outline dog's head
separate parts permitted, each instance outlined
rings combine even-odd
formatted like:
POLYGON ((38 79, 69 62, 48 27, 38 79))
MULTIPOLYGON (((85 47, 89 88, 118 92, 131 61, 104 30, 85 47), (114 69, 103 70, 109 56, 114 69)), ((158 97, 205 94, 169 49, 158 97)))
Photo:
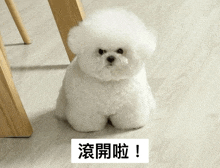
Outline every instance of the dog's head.
POLYGON ((76 54, 78 63, 82 71, 89 75, 100 79, 104 81, 125 79, 130 77, 136 74, 142 67, 144 63, 143 59, 152 55, 154 51, 156 46, 156 42, 155 38, 152 33, 148 31, 143 22, 138 19, 134 14, 121 9, 110 9, 98 11, 89 16, 77 26, 71 29, 69 33, 68 39, 68 43, 69 47, 74 54, 76 54))

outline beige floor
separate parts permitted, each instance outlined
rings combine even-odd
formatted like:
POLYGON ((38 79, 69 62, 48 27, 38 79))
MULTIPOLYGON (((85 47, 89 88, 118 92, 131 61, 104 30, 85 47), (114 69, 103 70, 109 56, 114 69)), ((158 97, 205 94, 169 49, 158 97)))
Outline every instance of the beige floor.
POLYGON ((0 29, 6 48, 9 61, 11 65, 15 83, 28 116, 32 124, 34 132, 31 138, 12 138, 0 139, 0 168, 37 167, 41 168, 78 167, 137 167, 166 168, 220 168, 220 162, 220 36, 220 0, 115 0, 82 0, 87 16, 96 9, 110 7, 119 6, 132 11, 144 20, 146 24, 156 30, 158 37, 158 48, 152 59, 146 62, 150 84, 157 100, 158 108, 152 115, 148 125, 141 129, 133 131, 119 131, 108 125, 106 129, 100 132, 92 133, 78 133, 71 129, 69 125, 55 119, 52 114, 64 74, 65 69, 69 62, 47 0, 15 0, 21 16, 33 42, 31 45, 23 45, 22 41, 9 12, 3 0, 0 0, 0 29), (71 138, 150 138, 150 164, 70 164, 70 142, 71 138))

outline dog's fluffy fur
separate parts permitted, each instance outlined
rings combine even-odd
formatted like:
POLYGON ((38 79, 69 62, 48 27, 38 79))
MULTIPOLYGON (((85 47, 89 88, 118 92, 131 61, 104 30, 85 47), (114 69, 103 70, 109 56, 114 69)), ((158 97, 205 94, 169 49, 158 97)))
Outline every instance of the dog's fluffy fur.
POLYGON ((156 46, 156 41, 154 36, 148 31, 143 23, 133 13, 120 9, 110 9, 98 11, 89 16, 77 26, 70 30, 68 38, 68 45, 72 52, 76 54, 75 58, 68 67, 62 85, 57 102, 57 114, 66 118, 75 130, 85 132, 102 130, 109 119, 116 128, 123 129, 129 129, 138 128, 144 126, 147 122, 150 110, 155 107, 155 102, 146 78, 144 59, 152 55, 156 46), (113 62, 107 61, 110 56, 115 57, 113 62))

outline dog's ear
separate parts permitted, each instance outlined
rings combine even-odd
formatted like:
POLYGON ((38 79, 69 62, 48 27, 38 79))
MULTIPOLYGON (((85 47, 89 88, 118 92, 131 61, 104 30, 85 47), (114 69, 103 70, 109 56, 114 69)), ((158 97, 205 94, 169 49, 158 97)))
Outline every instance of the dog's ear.
POLYGON ((140 33, 140 35, 138 39, 137 38, 138 42, 137 43, 140 54, 146 58, 146 57, 149 58, 153 55, 154 51, 156 50, 157 40, 156 32, 154 32, 151 30, 147 30, 143 33, 140 33))
POLYGON ((80 23, 79 25, 74 27, 70 29, 67 40, 68 44, 69 47, 72 52, 77 55, 78 54, 82 53, 84 48, 85 48, 85 40, 84 42, 85 36, 85 27, 80 23))

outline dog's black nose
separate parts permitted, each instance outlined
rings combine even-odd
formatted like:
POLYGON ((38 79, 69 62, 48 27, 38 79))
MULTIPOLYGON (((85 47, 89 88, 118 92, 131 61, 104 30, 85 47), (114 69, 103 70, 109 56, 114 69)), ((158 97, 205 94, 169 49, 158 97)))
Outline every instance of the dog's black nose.
POLYGON ((109 56, 108 58, 107 56, 107 61, 111 63, 114 62, 115 58, 114 56, 109 56))

